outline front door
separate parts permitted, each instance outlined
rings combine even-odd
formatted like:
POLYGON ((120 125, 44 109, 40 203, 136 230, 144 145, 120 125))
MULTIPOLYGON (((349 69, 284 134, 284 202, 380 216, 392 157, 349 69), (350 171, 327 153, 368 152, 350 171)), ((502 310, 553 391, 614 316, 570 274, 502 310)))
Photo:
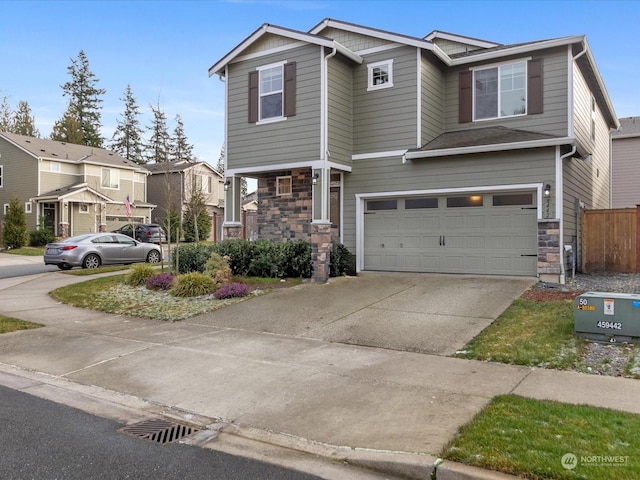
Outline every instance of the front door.
POLYGON ((44 218, 44 224, 45 228, 49 229, 55 234, 53 235, 58 235, 57 229, 56 214, 56 203, 42 203, 42 214, 44 218))

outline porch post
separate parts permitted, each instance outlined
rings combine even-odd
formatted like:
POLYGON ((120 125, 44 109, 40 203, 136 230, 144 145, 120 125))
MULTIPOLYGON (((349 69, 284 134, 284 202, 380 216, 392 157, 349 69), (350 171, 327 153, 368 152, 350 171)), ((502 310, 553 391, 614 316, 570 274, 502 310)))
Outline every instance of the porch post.
POLYGON ((241 238, 242 234, 241 209, 241 177, 227 177, 225 183, 229 181, 228 188, 225 192, 225 204, 223 230, 223 238, 241 238))
POLYGON ((61 237, 65 238, 69 236, 69 205, 67 201, 60 202, 61 207, 59 227, 60 227, 60 233, 61 237))
POLYGON ((332 231, 332 227, 329 216, 330 211, 329 207, 330 191, 330 169, 311 169, 311 176, 312 204, 313 206, 311 232, 312 260, 312 280, 316 282, 326 282, 330 276, 330 253, 333 247, 332 231))

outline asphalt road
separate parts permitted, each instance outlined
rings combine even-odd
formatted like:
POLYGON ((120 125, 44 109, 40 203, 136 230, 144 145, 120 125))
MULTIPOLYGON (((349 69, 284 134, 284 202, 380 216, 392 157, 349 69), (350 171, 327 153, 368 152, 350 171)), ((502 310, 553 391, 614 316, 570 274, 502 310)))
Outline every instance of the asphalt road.
POLYGON ((0 386, 0 478, 5 480, 48 479, 66 480, 111 479, 161 480, 165 479, 252 480, 270 479, 287 480, 312 480, 316 477, 247 459, 192 446, 177 443, 162 445, 117 432, 122 425, 58 404, 0 386))
POLYGON ((11 265, 2 266, 0 269, 0 278, 7 278, 23 276, 42 273, 57 271, 57 267, 53 265, 47 265, 43 264, 33 264, 11 265))

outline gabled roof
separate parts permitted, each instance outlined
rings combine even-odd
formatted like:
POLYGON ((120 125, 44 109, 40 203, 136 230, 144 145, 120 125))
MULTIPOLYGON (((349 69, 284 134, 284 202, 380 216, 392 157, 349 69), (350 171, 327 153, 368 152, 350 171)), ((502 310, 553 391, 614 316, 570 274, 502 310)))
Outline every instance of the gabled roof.
POLYGON ((461 35, 442 31, 434 30, 429 34, 424 37, 425 40, 432 41, 435 39, 441 39, 455 42, 468 45, 474 46, 480 48, 490 48, 500 46, 501 44, 494 42, 461 35))
POLYGON ((105 149, 38 138, 4 132, 0 132, 0 138, 4 138, 11 143, 27 153, 38 159, 43 159, 73 163, 86 163, 135 170, 141 172, 146 172, 144 168, 137 164, 128 160, 113 152, 105 149))
POLYGON ((62 187, 40 195, 33 198, 39 200, 45 200, 49 199, 59 201, 86 191, 107 203, 111 203, 115 202, 111 198, 88 186, 87 182, 78 184, 62 187))
POLYGON ((349 50, 337 42, 331 39, 317 35, 277 26, 265 23, 250 35, 242 42, 208 69, 209 76, 216 74, 222 76, 224 73, 224 67, 230 63, 249 47, 266 34, 273 34, 299 41, 329 48, 334 48, 340 53, 346 57, 357 63, 362 63, 363 58, 349 50))
POLYGON ((151 164, 146 164, 145 167, 153 174, 178 173, 192 168, 198 166, 204 166, 222 178, 223 175, 206 162, 191 162, 184 160, 179 160, 179 161, 155 163, 151 164))
POLYGON ((442 134, 420 148, 408 150, 405 155, 406 160, 425 158, 430 158, 462 154, 530 148, 536 148, 548 146, 566 145, 572 143, 574 139, 535 132, 498 126, 457 131, 442 134))
POLYGON ((636 117, 619 118, 620 128, 612 134, 614 140, 622 138, 640 137, 640 116, 634 116, 636 117))
POLYGON ((327 28, 334 28, 372 37, 394 42, 413 46, 429 50, 433 50, 433 45, 430 41, 420 38, 369 27, 347 22, 337 20, 329 18, 325 18, 308 32, 312 34, 318 34, 327 28))

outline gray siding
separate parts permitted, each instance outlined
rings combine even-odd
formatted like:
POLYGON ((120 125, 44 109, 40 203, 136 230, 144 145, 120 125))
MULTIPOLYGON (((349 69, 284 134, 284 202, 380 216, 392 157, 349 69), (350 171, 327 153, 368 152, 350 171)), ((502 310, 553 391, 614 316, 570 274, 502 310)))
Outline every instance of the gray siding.
POLYGON ((64 173, 64 169, 61 173, 46 171, 41 171, 40 176, 40 190, 39 194, 45 194, 59 188, 65 187, 81 183, 83 183, 83 176, 79 174, 64 173))
MULTIPOLYGON (((510 128, 520 129, 561 136, 566 136, 568 132, 568 52, 566 48, 559 48, 536 54, 535 58, 543 57, 543 77, 544 113, 538 114, 479 121, 470 123, 458 123, 458 110, 459 104, 458 97, 459 71, 468 70, 470 65, 460 68, 453 68, 448 71, 446 77, 446 131, 453 131, 474 128, 482 128, 501 125, 510 128)), ((513 61, 522 60, 523 56, 512 57, 513 61)), ((482 64, 473 64, 474 68, 482 64)), ((501 59, 501 63, 509 59, 501 59)))
MULTIPOLYGON (((555 174, 555 148, 546 148, 507 152, 502 152, 419 160, 402 164, 400 158, 388 158, 357 161, 353 173, 345 174, 344 217, 344 244, 355 254, 356 219, 355 214, 355 194, 368 193, 398 192, 416 190, 457 188, 498 185, 541 183, 553 178, 555 174)), ((555 215, 552 209, 550 215, 555 215)))
POLYGON ((445 39, 437 38, 433 40, 434 45, 435 44, 448 55, 462 53, 480 49, 478 47, 463 43, 445 39))
POLYGON ((328 74, 329 89, 328 108, 328 148, 331 161, 345 165, 351 165, 351 157, 353 150, 353 107, 352 68, 347 62, 339 57, 333 57, 330 62, 328 74))
POLYGON ((415 47, 403 47, 365 56, 365 63, 354 68, 354 154, 358 154, 405 149, 417 145, 417 102, 418 96, 417 73, 418 63, 415 47), (371 91, 367 91, 368 81, 368 71, 367 64, 393 59, 393 87, 371 91))
POLYGON ((623 208, 634 207, 640 204, 640 137, 618 138, 614 137, 612 145, 613 152, 612 171, 612 208, 623 208))
POLYGON ((320 34, 321 35, 333 39, 350 50, 357 53, 364 50, 375 48, 384 47, 392 44, 389 41, 352 32, 340 29, 330 28, 325 28, 320 34))
MULTIPOLYGON (((32 197, 37 196, 38 162, 36 159, 1 139, 0 140, 0 163, 3 167, 3 186, 0 190, 0 223, 4 222, 4 204, 9 204, 12 197, 17 197, 24 209, 24 204, 32 197)), ((35 204, 32 204, 33 209, 31 214, 26 214, 27 226, 29 230, 35 229, 37 224, 37 215, 35 204)))
POLYGON ((430 52, 423 52, 422 56, 421 75, 421 146, 427 143, 443 133, 445 128, 444 115, 444 101, 445 95, 444 72, 430 52))
POLYGON ((285 163, 314 161, 320 158, 320 110, 321 91, 320 64, 323 52, 320 47, 312 45, 302 47, 229 65, 228 86, 228 143, 226 151, 228 169, 271 166, 285 163), (283 121, 258 125, 248 123, 248 73, 260 66, 284 60, 297 62, 296 99, 297 114, 283 121))

